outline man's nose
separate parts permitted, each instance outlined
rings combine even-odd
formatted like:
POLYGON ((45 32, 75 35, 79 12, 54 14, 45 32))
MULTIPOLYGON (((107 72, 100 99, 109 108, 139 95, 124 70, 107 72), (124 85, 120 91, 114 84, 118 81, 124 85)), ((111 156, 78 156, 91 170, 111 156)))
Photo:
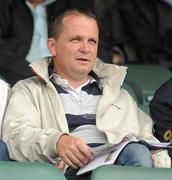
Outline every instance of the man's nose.
POLYGON ((87 41, 83 41, 81 44, 80 51, 87 53, 90 51, 89 44, 87 41))

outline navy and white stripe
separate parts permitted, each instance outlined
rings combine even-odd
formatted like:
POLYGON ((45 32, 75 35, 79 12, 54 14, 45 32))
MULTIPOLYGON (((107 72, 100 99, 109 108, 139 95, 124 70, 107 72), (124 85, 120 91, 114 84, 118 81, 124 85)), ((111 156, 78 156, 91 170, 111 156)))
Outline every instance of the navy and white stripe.
POLYGON ((76 89, 72 88, 68 83, 67 80, 62 79, 59 75, 55 73, 49 68, 49 71, 50 79, 56 88, 60 96, 65 112, 69 128, 70 133, 82 139, 88 144, 92 146, 96 144, 102 144, 107 142, 105 135, 99 131, 98 130, 96 126, 96 111, 97 105, 102 94, 102 92, 100 88, 99 87, 99 79, 94 72, 90 72, 88 81, 76 89))

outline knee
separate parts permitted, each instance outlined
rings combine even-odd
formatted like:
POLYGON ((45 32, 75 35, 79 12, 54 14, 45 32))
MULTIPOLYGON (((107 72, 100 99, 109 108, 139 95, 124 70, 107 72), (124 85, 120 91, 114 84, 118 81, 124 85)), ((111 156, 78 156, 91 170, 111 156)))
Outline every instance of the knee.
POLYGON ((136 146, 132 148, 137 148, 137 151, 133 151, 135 152, 136 159, 134 158, 136 162, 136 164, 139 164, 136 166, 147 167, 153 167, 152 155, 151 154, 150 150, 144 145, 140 144, 136 144, 136 146))
POLYGON ((132 166, 151 167, 153 166, 153 163, 150 150, 145 146, 141 144, 135 143, 130 143, 132 144, 128 144, 124 149, 119 158, 118 164, 132 166))

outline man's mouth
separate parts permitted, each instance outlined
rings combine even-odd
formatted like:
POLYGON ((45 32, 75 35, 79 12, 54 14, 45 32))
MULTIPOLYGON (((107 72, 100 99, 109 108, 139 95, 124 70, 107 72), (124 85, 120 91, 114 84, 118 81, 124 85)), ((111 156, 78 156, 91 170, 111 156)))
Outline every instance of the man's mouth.
POLYGON ((85 58, 77 58, 77 60, 85 62, 90 60, 86 58, 85 58))

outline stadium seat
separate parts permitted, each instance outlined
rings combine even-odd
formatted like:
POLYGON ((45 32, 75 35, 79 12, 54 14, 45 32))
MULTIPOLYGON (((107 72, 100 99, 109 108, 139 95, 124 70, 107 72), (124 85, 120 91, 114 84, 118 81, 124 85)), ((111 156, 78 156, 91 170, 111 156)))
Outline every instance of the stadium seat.
POLYGON ((45 163, 35 163, 37 162, 31 163, 25 163, 8 161, 0 161, 0 180, 66 180, 66 179, 62 172, 53 166, 49 164, 45 163))
POLYGON ((149 106, 150 105, 138 105, 139 108, 147 114, 150 115, 149 106))
POLYGON ((122 88, 123 88, 128 91, 129 94, 131 95, 138 105, 141 104, 142 104, 142 94, 138 93, 137 88, 133 83, 131 84, 130 82, 126 81, 125 81, 122 86, 122 88))
POLYGON ((128 91, 128 92, 133 98, 136 102, 139 108, 143 111, 149 115, 150 115, 149 110, 149 106, 148 104, 144 105, 146 104, 143 105, 142 95, 143 96, 141 91, 139 87, 133 83, 131 83, 127 81, 123 83, 122 88, 123 88, 128 91))
POLYGON ((125 66, 129 67, 128 68, 127 72, 126 81, 129 82, 130 82, 131 87, 137 89, 134 91, 139 92, 138 96, 140 97, 142 94, 142 104, 147 106, 153 97, 155 90, 167 80, 172 76, 171 72, 167 69, 166 68, 159 65, 138 64, 130 64, 125 66), (139 89, 140 87, 140 91, 139 89))
POLYGON ((94 170, 91 176, 91 180, 167 180, 171 179, 172 175, 172 171, 171 168, 150 168, 125 166, 109 165, 111 166, 102 166, 94 170))

